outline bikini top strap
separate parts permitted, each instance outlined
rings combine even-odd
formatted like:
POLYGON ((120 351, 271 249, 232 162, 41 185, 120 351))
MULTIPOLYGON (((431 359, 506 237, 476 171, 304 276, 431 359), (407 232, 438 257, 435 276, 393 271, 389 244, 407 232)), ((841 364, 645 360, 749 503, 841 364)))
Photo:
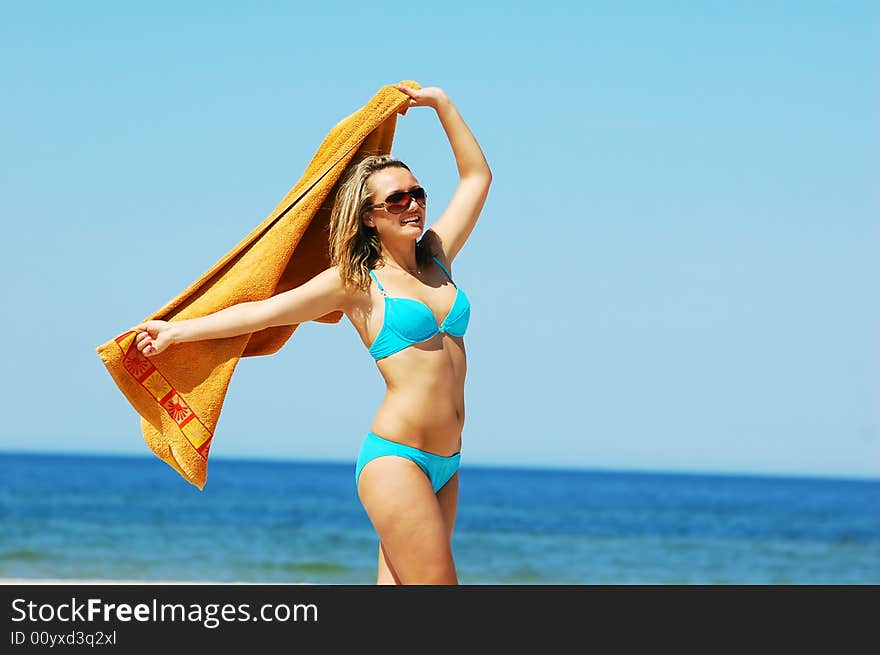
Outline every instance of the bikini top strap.
POLYGON ((376 282, 380 291, 381 292, 383 296, 388 296, 387 295, 383 286, 382 286, 373 270, 368 271, 372 277, 376 282))
POLYGON ((444 272, 452 283, 455 284, 452 277, 447 269, 441 261, 435 256, 433 258, 435 262, 439 265, 444 272))

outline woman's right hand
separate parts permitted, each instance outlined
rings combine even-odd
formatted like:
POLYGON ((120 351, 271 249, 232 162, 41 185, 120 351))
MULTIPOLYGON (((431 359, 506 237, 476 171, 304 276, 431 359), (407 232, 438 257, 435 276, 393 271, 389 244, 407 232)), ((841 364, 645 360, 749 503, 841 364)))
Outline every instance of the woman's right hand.
POLYGON ((174 343, 172 332, 172 323, 160 320, 148 320, 132 328, 139 332, 135 339, 137 349, 146 356, 154 356, 159 354, 174 343))
POLYGON ((450 101, 445 92, 440 87, 424 87, 419 89, 415 89, 399 83, 396 88, 410 97, 409 106, 423 106, 432 107, 437 110, 442 103, 450 101))

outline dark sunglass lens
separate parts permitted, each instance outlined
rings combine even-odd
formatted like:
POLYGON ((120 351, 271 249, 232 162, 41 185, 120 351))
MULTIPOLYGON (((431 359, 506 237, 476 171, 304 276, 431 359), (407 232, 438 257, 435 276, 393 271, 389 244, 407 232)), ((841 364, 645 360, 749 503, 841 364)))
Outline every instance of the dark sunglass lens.
POLYGON ((408 209, 413 198, 419 206, 424 207, 426 202, 426 193, 423 188, 418 187, 408 192, 397 192, 388 196, 385 201, 385 208, 389 213, 396 214, 402 213, 408 209))
POLYGON ((394 214, 398 214, 404 212, 409 206, 409 199, 408 197, 403 201, 395 203, 390 203, 386 202, 385 209, 390 213, 394 214))
POLYGON ((385 201, 385 207, 388 212, 394 214, 398 214, 403 212, 409 207, 410 201, 410 194, 407 192, 397 192, 387 197, 385 201))

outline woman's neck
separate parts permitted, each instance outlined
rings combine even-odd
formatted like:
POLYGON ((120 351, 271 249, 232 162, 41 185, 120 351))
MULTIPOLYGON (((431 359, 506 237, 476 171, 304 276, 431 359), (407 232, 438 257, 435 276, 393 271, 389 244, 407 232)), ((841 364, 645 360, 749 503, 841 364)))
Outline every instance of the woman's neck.
POLYGON ((401 269, 413 274, 421 272, 416 255, 416 244, 413 240, 400 247, 389 246, 383 243, 380 257, 384 264, 390 267, 401 269))

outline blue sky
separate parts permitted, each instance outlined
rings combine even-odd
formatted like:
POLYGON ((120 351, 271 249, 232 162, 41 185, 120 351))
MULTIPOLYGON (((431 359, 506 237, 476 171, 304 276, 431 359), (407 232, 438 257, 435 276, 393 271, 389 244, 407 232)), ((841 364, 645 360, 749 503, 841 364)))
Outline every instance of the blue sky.
MULTIPOLYGON (((330 127, 368 101, 380 86, 408 79, 445 88, 475 132, 494 171, 494 185, 478 226, 455 263, 456 278, 471 299, 464 464, 880 477, 880 314, 877 297, 880 196, 880 8, 873 2, 517 3, 501 6, 475 3, 324 3, 306 10, 293 3, 52 3, 6 5, 1 9, 0 208, 8 240, 0 261, 4 347, 2 450, 148 454, 136 416, 104 368, 94 348, 162 306, 198 277, 264 219, 297 180, 330 127)), ((305 324, 277 355, 242 360, 231 381, 211 457, 272 457, 353 461, 385 390, 373 362, 347 320, 337 325, 305 324)), ((439 214, 457 183, 451 151, 433 112, 420 108, 399 119, 394 149, 430 192, 429 222, 439 214)))

